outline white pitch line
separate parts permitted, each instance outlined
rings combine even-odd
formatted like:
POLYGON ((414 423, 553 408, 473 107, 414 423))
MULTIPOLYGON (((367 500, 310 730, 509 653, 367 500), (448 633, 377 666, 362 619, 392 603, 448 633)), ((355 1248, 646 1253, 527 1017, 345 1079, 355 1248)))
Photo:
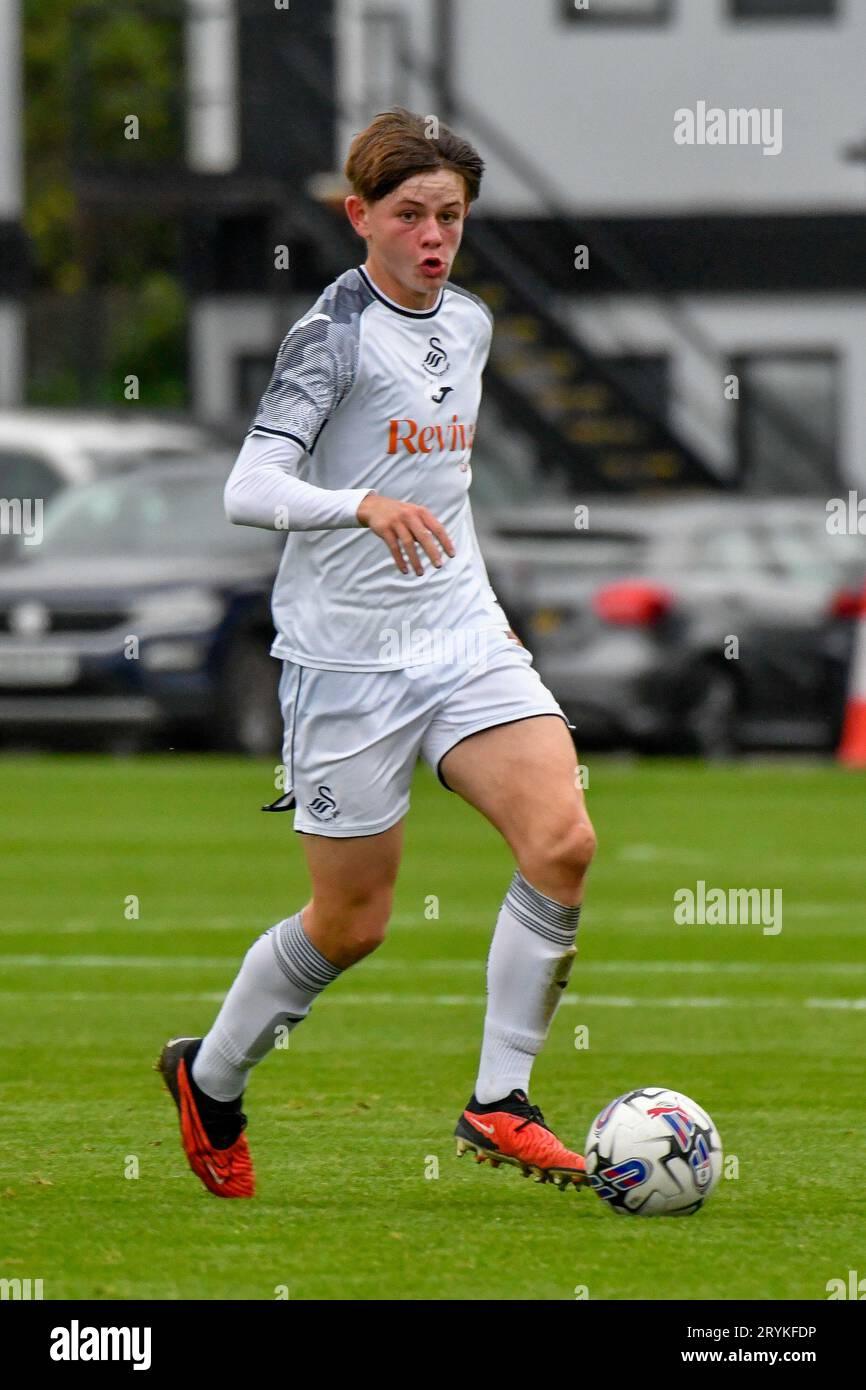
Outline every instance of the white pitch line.
POLYGON ((806 1007, 820 1009, 866 1010, 866 998, 852 999, 832 999, 810 998, 805 1001, 806 1007))
MULTIPOLYGON (((629 1009, 753 1009, 756 1000, 723 996, 695 997, 668 996, 642 999, 629 996, 601 995, 564 995, 560 1006, 629 1009)), ((337 993, 321 995, 316 1007, 377 1006, 422 1008, 427 1006, 484 1008, 487 1001, 484 995, 433 995, 380 992, 337 993)), ((113 1000, 142 1000, 178 1003, 222 1003, 226 991, 136 993, 128 991, 46 991, 39 989, 38 997, 41 1002, 57 1001, 63 1004, 113 1000)), ((776 997, 760 996, 760 1008, 795 1009, 801 1007, 832 1010, 866 1010, 866 999, 815 998, 799 1001, 776 997)), ((14 1003, 29 998, 27 991, 0 991, 0 999, 14 1003)))
MULTIPOLYGON (((776 975, 780 973, 807 974, 824 973, 846 975, 853 973, 866 973, 866 962, 788 962, 780 964, 768 960, 764 962, 655 960, 651 961, 583 961, 579 954, 574 969, 579 973, 700 975, 737 974, 760 976, 770 969, 776 975)), ((479 972, 484 970, 484 961, 480 958, 476 961, 441 959, 408 962, 404 960, 382 960, 375 957, 364 964, 365 971, 397 971, 417 973, 427 971, 479 972)))
MULTIPOLYGON (((763 1008, 793 1009, 801 1007, 808 1002, 761 995, 757 1001, 753 998, 734 998, 726 996, 672 996, 649 998, 639 998, 628 996, 566 994, 561 1001, 561 1007, 569 1006, 650 1009, 754 1009, 756 1002, 763 1008)), ((317 1001, 317 1007, 324 1003, 337 1007, 342 1004, 355 1005, 377 1005, 422 1007, 428 1005, 466 1007, 485 1007, 488 999, 482 995, 406 995, 394 993, 370 992, 347 993, 339 992, 331 995, 321 995, 317 1001)), ((861 1007, 861 1001, 814 1000, 810 1007, 861 1007)), ((862 1007, 866 1007, 866 1001, 862 1001, 862 1007)))
MULTIPOLYGON (((662 960, 650 961, 602 961, 584 962, 578 957, 575 969, 587 974, 720 975, 743 975, 759 977, 771 969, 774 973, 847 975, 866 972, 866 962, 791 962, 776 964, 767 959, 766 963, 662 960)), ((200 956, 80 955, 0 954, 0 966, 19 968, 72 968, 99 969, 108 968, 170 970, 181 968, 199 968, 228 969, 239 966, 240 954, 222 957, 200 956)), ((483 976, 485 967, 483 958, 476 961, 445 958, 416 961, 371 959, 360 963, 365 973, 468 973, 483 976)))
MULTIPOLYGON (((0 939, 6 935, 29 935, 36 934, 53 936, 64 935, 100 935, 139 932, 150 934, 246 930, 251 942, 273 923, 250 915, 245 917, 225 918, 210 918, 203 916, 187 922, 179 918, 150 920, 143 917, 134 922, 119 917, 116 921, 96 923, 91 920, 67 920, 46 928, 44 924, 35 922, 7 922, 0 925, 0 939)), ((452 926, 451 922, 426 922, 420 913, 416 915, 395 915, 390 918, 389 925, 397 928, 452 926)), ((490 930, 492 934, 494 919, 491 919, 490 930)))
MULTIPOLYGON (((161 934, 184 932, 199 933, 246 930, 250 941, 272 924, 251 914, 249 916, 209 918, 205 915, 188 921, 179 918, 130 921, 123 919, 98 924, 91 920, 66 920, 46 928, 44 924, 35 922, 5 922, 0 927, 0 939, 6 936, 41 934, 52 937, 61 935, 104 936, 111 933, 121 938, 124 933, 161 934)), ((474 908, 471 913, 449 902, 446 916, 427 921, 422 914, 396 914, 390 918, 389 927, 396 929, 423 930, 427 933, 458 928, 492 934, 496 918, 492 913, 489 922, 478 916, 474 908)), ((609 922, 614 925, 636 923, 658 930, 669 928, 694 932, 699 928, 682 926, 673 922, 673 907, 652 903, 640 907, 607 905, 595 911, 596 922, 609 922)), ((856 916, 858 932, 862 906, 859 902, 832 904, 808 901, 785 901, 785 919, 808 921, 856 916)), ((592 930, 592 902, 588 903, 587 930, 592 930)), ((734 926, 721 924, 716 928, 709 924, 711 930, 734 931, 734 926)), ((835 930, 837 934, 851 935, 851 928, 838 926, 835 930)))
MULTIPOLYGON (((117 1000, 134 1001, 150 1001, 188 1003, 205 1002, 222 1003, 225 998, 226 991, 200 992, 166 992, 161 989, 157 992, 137 993, 130 991, 47 991, 39 990, 38 996, 39 1002, 59 1002, 64 1004, 85 1002, 117 1000)), ((9 1002, 22 1001, 33 997, 23 990, 13 991, 0 991, 0 1000, 9 1002)))
POLYGON ((240 957, 157 957, 105 955, 0 955, 0 966, 47 968, 87 968, 91 969, 112 968, 130 969, 145 968, 164 970, 175 968, 227 968, 238 965, 240 957))

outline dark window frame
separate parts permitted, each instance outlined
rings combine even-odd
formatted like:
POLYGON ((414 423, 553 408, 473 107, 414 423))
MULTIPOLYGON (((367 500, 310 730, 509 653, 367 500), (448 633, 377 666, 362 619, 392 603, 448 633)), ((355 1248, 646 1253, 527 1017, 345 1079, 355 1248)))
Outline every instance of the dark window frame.
POLYGON ((239 417, 248 417, 250 425, 263 393, 269 383, 274 371, 275 350, 258 350, 251 348, 233 353, 232 371, 233 379, 233 407, 239 417), (261 371, 265 386, 259 391, 256 384, 256 379, 261 371))
POLYGON ((599 352, 598 357, 600 365, 610 372, 616 382, 622 382, 626 389, 630 387, 637 400, 647 409, 666 421, 670 419, 673 396, 673 354, 668 350, 649 350, 645 351, 599 352), (660 376, 660 395, 652 398, 646 393, 640 379, 641 368, 646 369, 648 381, 655 372, 660 376))
POLYGON ((816 7, 812 14, 804 9, 799 12, 791 10, 791 0, 727 0, 726 9, 726 18, 731 23, 759 24, 835 22, 841 18, 839 0, 797 0, 797 3, 816 7), (757 12, 748 13, 747 8, 751 3, 759 7, 765 5, 769 7, 778 5, 779 9, 774 13, 771 7, 766 13, 757 12))
POLYGON ((824 344, 812 347, 802 344, 795 347, 767 344, 753 345, 730 356, 728 370, 737 376, 740 393, 738 398, 735 436, 736 452, 736 480, 738 484, 747 484, 750 476, 754 476, 754 459, 750 450, 747 429, 748 420, 743 395, 744 366, 754 362, 780 361, 795 362, 820 362, 831 364, 834 370, 834 389, 835 409, 830 461, 835 483, 842 487, 840 471, 841 413, 843 408, 842 389, 842 353, 836 348, 824 344))
POLYGON ((572 23, 577 22, 601 26, 656 26, 667 25, 674 16, 674 8, 675 0, 654 0, 655 8, 652 12, 641 7, 606 13, 594 10, 594 0, 589 0, 588 9, 575 9, 574 0, 559 0, 559 17, 561 23, 572 23))

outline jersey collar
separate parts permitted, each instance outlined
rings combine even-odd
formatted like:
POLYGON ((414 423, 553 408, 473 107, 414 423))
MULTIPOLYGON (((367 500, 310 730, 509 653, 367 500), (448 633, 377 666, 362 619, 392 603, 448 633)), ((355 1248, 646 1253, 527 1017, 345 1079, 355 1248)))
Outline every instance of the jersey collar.
POLYGON ((428 310, 412 310, 398 304, 375 285, 363 266, 358 266, 357 270, 362 279, 376 299, 394 311, 404 316, 414 319, 428 319, 438 314, 444 295, 444 286, 440 287, 440 292, 434 307, 428 310))

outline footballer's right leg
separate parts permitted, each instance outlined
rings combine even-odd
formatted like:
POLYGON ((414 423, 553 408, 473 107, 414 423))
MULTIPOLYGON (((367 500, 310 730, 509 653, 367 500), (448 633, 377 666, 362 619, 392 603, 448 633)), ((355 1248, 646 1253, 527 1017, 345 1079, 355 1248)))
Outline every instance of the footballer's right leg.
POLYGON ((312 884, 312 898, 302 911, 303 929, 313 946, 342 970, 374 950, 383 941, 393 902, 393 894, 402 853, 404 825, 402 820, 386 831, 375 835, 339 839, 306 833, 302 834, 302 843, 312 884))
POLYGON ((402 848, 403 822, 372 836, 333 838, 304 834, 303 842, 314 893, 303 909, 267 930, 250 948, 207 1037, 174 1039, 165 1046, 157 1064, 179 1109, 182 1143, 191 1168, 213 1194, 223 1197, 254 1196, 254 1175, 244 1132, 246 1118, 240 1106, 249 1071, 271 1051, 282 1034, 292 1031, 307 1016, 317 995, 350 966, 375 949, 384 940, 402 848))

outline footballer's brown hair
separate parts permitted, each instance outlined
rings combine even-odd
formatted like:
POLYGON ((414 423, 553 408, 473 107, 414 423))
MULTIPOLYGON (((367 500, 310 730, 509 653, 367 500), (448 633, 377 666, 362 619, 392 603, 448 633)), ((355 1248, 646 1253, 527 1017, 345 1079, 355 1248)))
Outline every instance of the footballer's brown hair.
POLYGON ((464 178, 467 204, 478 198, 484 167, 483 161, 471 144, 443 125, 432 126, 433 118, 420 116, 401 107, 394 107, 387 112, 379 113, 365 130, 358 133, 352 141, 344 171, 356 195, 371 204, 381 200, 408 178, 421 173, 443 169, 452 170, 464 178))

